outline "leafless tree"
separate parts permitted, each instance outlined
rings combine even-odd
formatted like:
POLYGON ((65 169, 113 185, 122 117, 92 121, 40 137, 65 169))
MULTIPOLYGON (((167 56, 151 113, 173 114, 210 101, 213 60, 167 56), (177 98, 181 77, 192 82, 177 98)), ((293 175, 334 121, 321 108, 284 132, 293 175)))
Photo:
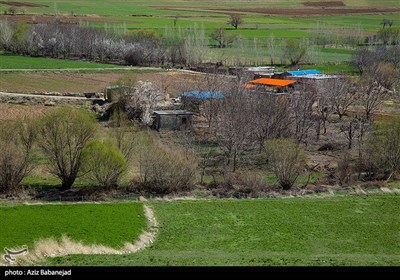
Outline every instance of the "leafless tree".
POLYGON ((360 153, 360 149, 361 149, 364 142, 364 137, 369 130, 371 126, 371 120, 365 118, 365 116, 360 116, 356 115, 356 116, 350 118, 350 120, 345 122, 340 126, 340 130, 344 135, 348 141, 348 149, 351 149, 353 145, 354 140, 357 140, 358 147, 360 153))
POLYGON ((215 127, 214 125, 216 139, 225 152, 227 166, 232 166, 232 171, 236 171, 238 157, 242 154, 244 150, 250 146, 252 132, 250 122, 252 121, 249 114, 250 106, 247 95, 245 93, 243 88, 238 83, 232 83, 224 96, 220 111, 217 118, 215 127))
POLYGON ((272 35, 267 39, 267 44, 268 52, 270 59, 270 64, 273 65, 275 60, 277 48, 277 43, 275 38, 272 33, 272 35))
POLYGON ((215 74, 207 74, 205 77, 204 82, 199 86, 199 90, 205 92, 210 92, 211 94, 210 98, 200 100, 199 112, 201 116, 205 118, 208 124, 209 129, 218 116, 221 107, 223 102, 221 101, 224 92, 228 86, 229 89, 229 80, 223 79, 219 75, 215 74))
POLYGON ((228 46, 234 42, 236 38, 236 36, 231 34, 227 34, 223 28, 217 28, 209 35, 211 39, 216 41, 218 45, 219 48, 224 48, 228 46))
POLYGON ((359 88, 360 98, 361 103, 364 109, 365 117, 369 119, 383 102, 385 97, 386 97, 395 84, 400 74, 398 69, 394 68, 391 64, 385 63, 379 63, 367 69, 367 71, 362 74, 359 88))
MULTIPOLYGON (((332 109, 330 99, 323 88, 319 87, 317 87, 316 104, 316 109, 318 120, 322 126, 323 130, 323 134, 326 134, 326 123, 328 119, 332 113, 332 109)), ((320 132, 318 131, 317 131, 317 135, 319 136, 320 132)), ((319 130, 320 125, 318 125, 318 130, 319 130)))
POLYGON ((290 139, 275 139, 266 141, 265 148, 265 152, 268 163, 269 166, 275 175, 283 189, 287 190, 291 188, 299 175, 300 175, 301 169, 302 154, 298 144, 294 141, 290 139))
POLYGON ((38 145, 51 162, 50 172, 57 176, 62 182, 62 189, 70 189, 78 176, 80 176, 82 161, 82 151, 86 144, 94 137, 96 129, 96 125, 94 121, 94 117, 88 112, 65 107, 56 111, 51 112, 44 116, 41 123, 38 134, 39 138, 38 145))
POLYGON ((243 24, 243 20, 241 16, 242 15, 237 14, 233 14, 231 15, 230 16, 230 20, 229 18, 228 24, 229 24, 235 28, 236 30, 240 24, 243 24))
POLYGON ((0 123, 0 190, 4 192, 14 192, 25 176, 33 169, 32 154, 32 150, 36 135, 36 131, 34 123, 30 120, 21 120, 14 123, 0 123))
POLYGON ((12 24, 7 21, 2 21, 4 20, 0 21, 0 46, 6 49, 8 49, 11 43, 14 31, 12 24))
POLYGON ((275 96, 262 93, 263 94, 252 94, 249 98, 249 102, 251 102, 251 109, 249 113, 251 116, 251 122, 248 124, 252 126, 253 136, 257 141, 260 153, 264 147, 264 144, 267 139, 271 139, 290 136, 290 107, 288 99, 282 96, 275 96))
POLYGON ((337 114, 340 120, 342 120, 342 118, 348 111, 349 107, 355 104, 359 96, 353 81, 349 78, 344 76, 328 80, 323 84, 322 93, 326 95, 329 103, 332 108, 333 112, 337 114))
POLYGON ((294 127, 294 134, 296 139, 299 143, 305 140, 307 137, 309 129, 313 126, 313 112, 312 107, 316 100, 316 92, 315 88, 311 85, 299 85, 298 92, 290 96, 290 100, 292 120, 292 124, 294 127))

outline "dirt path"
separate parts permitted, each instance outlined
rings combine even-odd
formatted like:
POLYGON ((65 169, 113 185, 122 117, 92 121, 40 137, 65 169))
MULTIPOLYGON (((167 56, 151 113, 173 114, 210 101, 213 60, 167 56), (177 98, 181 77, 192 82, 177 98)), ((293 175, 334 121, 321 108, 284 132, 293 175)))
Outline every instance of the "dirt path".
MULTIPOLYGON (((56 257, 74 254, 125 254, 134 253, 150 245, 154 241, 158 228, 158 224, 152 210, 149 206, 144 205, 144 212, 148 222, 148 230, 142 233, 134 244, 128 242, 124 244, 123 249, 116 249, 101 245, 85 245, 81 242, 74 241, 64 235, 61 239, 61 241, 58 241, 54 238, 43 239, 35 243, 34 249, 29 251, 29 253, 18 257, 17 262, 11 265, 28 265, 37 263, 47 257, 56 257)), ((5 263, 3 257, 0 261, 0 265, 10 265, 5 263)))

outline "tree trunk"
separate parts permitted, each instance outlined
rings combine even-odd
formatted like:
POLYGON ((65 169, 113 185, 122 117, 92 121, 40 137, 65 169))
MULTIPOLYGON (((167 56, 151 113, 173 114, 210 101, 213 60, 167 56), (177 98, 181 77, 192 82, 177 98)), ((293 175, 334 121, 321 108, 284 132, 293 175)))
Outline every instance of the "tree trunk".
POLYGON ((77 177, 64 177, 62 180, 62 184, 61 189, 63 190, 67 190, 71 189, 72 186, 76 178, 77 177))

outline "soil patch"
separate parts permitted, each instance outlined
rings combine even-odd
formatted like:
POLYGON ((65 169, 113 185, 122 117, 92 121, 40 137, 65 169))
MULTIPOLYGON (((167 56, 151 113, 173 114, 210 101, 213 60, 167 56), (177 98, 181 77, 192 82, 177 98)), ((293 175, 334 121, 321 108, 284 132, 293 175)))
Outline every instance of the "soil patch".
POLYGON ((346 5, 341 1, 321 1, 319 2, 305 2, 301 3, 305 6, 314 7, 342 7, 346 5))
POLYGON ((0 4, 3 4, 11 6, 20 7, 50 7, 47 5, 34 3, 26 2, 20 2, 4 1, 0 1, 0 4))

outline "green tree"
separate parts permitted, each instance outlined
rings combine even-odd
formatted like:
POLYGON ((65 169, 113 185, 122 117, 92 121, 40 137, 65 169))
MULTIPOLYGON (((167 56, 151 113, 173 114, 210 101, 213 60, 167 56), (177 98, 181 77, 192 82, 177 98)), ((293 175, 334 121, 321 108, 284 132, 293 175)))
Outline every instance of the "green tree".
POLYGON ((46 114, 41 121, 39 132, 39 146, 43 152, 51 160, 50 172, 59 178, 62 183, 62 189, 70 189, 75 181, 77 177, 81 176, 82 156, 82 150, 95 135, 96 129, 96 125, 94 115, 84 110, 73 109, 66 107, 46 114))
POLYGON ((292 39, 288 39, 284 48, 284 55, 289 61, 291 66, 295 66, 299 64, 306 55, 307 51, 307 46, 300 41, 301 40, 292 39))
POLYGON ((93 140, 83 149, 82 156, 83 154, 84 167, 88 177, 99 186, 107 188, 117 187, 121 178, 127 167, 127 162, 120 150, 110 141, 105 141, 93 140))

